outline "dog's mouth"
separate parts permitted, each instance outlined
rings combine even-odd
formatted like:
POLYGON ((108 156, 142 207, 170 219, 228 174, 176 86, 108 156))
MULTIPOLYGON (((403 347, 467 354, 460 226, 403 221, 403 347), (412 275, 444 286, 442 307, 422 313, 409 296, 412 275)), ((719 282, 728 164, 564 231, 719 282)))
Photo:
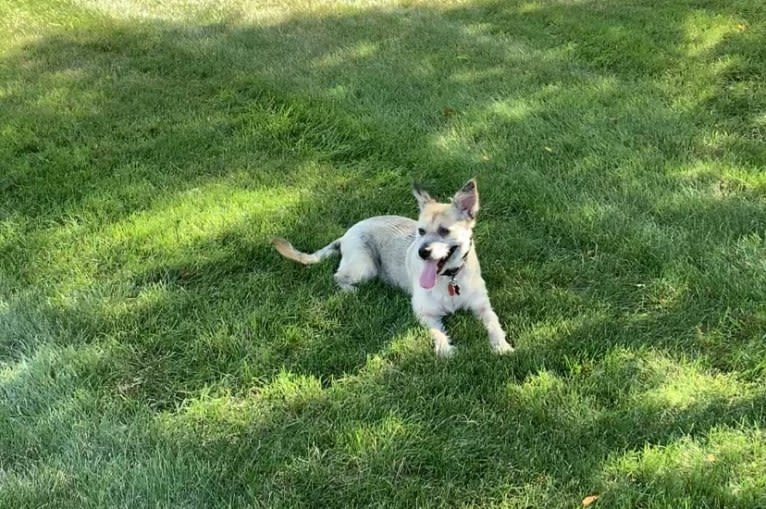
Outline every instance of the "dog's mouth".
POLYGON ((434 260, 428 259, 423 261, 423 268, 419 280, 421 287, 425 289, 431 289, 435 285, 437 277, 443 270, 447 262, 452 256, 458 248, 457 244, 450 247, 450 248, 446 256, 438 260, 434 260))
POLYGON ((446 256, 440 259, 437 263, 437 271, 440 275, 442 271, 448 260, 450 260, 453 255, 456 251, 458 247, 457 245, 452 245, 449 250, 446 256))

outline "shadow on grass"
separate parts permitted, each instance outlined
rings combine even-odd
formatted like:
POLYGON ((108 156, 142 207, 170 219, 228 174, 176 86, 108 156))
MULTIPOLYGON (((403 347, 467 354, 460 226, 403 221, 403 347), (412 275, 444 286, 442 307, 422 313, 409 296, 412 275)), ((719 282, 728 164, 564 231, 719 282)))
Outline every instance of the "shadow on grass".
MULTIPOLYGON (((758 137, 763 96, 754 82, 762 63, 763 31, 737 31, 738 7, 702 6, 690 14, 678 5, 655 9, 588 2, 539 6, 486 2, 455 8, 351 11, 345 15, 291 18, 272 26, 252 27, 229 23, 200 26, 95 20, 81 30, 63 31, 19 48, 3 62, 16 76, 0 103, 11 133, 1 155, 15 164, 1 177, 3 229, 0 250, 8 268, 3 307, 2 425, 14 500, 32 504, 54 495, 64 501, 87 500, 90 492, 121 503, 136 496, 177 505, 231 504, 333 506, 385 503, 408 506, 495 503, 568 506, 590 490, 611 488, 605 465, 641 448, 704 438, 719 428, 758 427, 764 423, 763 369, 763 229, 763 187, 754 170, 766 161, 758 137), (406 296, 376 284, 351 297, 334 292, 329 265, 309 270, 287 264, 273 254, 266 241, 277 232, 308 248, 319 247, 367 214, 412 213, 409 178, 429 180, 438 194, 450 192, 470 174, 479 174, 485 208, 476 236, 494 303, 520 348, 511 359, 491 358, 478 322, 458 316, 450 323, 462 351, 456 360, 439 364, 413 321, 406 296), (732 27, 716 40, 688 29, 720 18, 732 27), (240 191, 230 221, 217 206, 240 191), (61 439, 60 429, 80 419, 73 439, 61 439), (675 75, 692 70, 698 78, 687 81, 675 75), (724 71, 699 69, 720 60, 724 71)), ((641 483, 623 487, 641 500, 641 483)))

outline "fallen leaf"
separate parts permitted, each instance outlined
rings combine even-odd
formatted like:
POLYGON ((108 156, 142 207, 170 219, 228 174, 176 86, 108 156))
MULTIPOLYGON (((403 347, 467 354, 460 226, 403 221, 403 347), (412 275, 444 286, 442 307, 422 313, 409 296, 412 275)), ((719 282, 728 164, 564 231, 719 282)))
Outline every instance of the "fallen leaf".
POLYGON ((712 463, 716 461, 716 458, 714 454, 709 454, 705 457, 705 461, 708 463, 712 463))
POLYGON ((599 496, 597 495, 591 495, 584 498, 581 503, 582 507, 588 507, 590 506, 598 500, 599 496))

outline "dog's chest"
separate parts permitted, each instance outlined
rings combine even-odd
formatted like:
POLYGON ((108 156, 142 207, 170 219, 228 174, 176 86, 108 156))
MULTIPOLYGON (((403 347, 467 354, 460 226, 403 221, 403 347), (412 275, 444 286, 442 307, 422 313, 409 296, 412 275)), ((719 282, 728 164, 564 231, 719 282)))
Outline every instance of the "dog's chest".
POLYGON ((467 300, 463 286, 458 282, 452 282, 446 279, 441 279, 431 291, 423 292, 420 298, 422 302, 429 310, 435 314, 442 315, 450 314, 458 310, 466 307, 467 300), (450 292, 450 285, 454 287, 450 292))

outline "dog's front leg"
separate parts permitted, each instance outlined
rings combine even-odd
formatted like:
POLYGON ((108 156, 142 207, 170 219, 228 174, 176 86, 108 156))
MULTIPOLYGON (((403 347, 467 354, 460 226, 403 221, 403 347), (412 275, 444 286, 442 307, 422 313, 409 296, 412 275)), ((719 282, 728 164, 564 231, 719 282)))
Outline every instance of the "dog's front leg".
POLYGON ((500 324, 499 320, 488 299, 485 299, 481 304, 472 308, 473 313, 482 321, 488 332, 490 344, 495 353, 500 354, 505 354, 513 352, 514 348, 506 341, 506 335, 500 324))
POLYGON ((425 314, 420 314, 418 317, 420 322, 427 328, 434 342, 434 350, 436 355, 440 357, 449 357, 453 355, 455 348, 451 343, 441 320, 441 316, 425 314))

